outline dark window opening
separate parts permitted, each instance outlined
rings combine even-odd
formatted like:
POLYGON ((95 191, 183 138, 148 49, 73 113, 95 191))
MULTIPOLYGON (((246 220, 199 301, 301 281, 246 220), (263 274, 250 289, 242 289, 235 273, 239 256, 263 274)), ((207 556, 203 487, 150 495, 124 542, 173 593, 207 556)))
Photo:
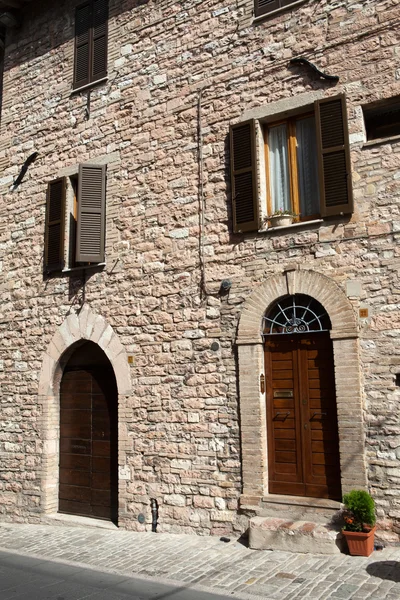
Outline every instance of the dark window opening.
POLYGON ((395 385, 398 387, 400 387, 400 373, 397 373, 395 376, 395 385))
POLYGON ((268 13, 272 13, 278 10, 288 8, 299 3, 299 0, 255 0, 254 7, 254 13, 256 17, 267 15, 268 13))
POLYGON ((386 100, 363 107, 364 118, 367 136, 368 141, 377 139, 390 137, 400 135, 400 96, 398 96, 389 100, 386 100))

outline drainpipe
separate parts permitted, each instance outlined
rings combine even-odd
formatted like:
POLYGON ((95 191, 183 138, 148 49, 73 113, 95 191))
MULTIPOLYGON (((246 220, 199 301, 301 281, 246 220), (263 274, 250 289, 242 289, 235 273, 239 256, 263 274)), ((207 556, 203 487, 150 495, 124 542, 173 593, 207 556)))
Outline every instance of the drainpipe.
POLYGON ((151 506, 152 518, 152 532, 156 533, 157 531, 158 517, 158 503, 156 499, 152 498, 150 501, 151 506))

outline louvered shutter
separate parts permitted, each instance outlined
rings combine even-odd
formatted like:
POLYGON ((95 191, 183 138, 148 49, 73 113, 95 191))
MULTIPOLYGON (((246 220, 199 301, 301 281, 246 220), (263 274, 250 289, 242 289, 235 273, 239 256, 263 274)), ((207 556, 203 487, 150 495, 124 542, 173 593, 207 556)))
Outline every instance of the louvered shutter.
POLYGON ((316 101, 315 105, 316 111, 316 124, 319 167, 321 207, 321 216, 329 216, 353 213, 353 202, 351 180, 351 169, 346 104, 344 95, 339 95, 334 97, 316 101))
POLYGON ((93 5, 93 25, 92 34, 93 38, 92 47, 92 81, 95 81, 104 77, 107 75, 107 56, 108 34, 108 0, 94 0, 93 5))
POLYGON ((231 126, 230 137, 231 177, 232 193, 233 215, 233 228, 234 232, 245 232, 258 230, 259 224, 257 195, 255 154, 255 133, 254 120, 231 126))
POLYGON ((92 20, 91 3, 88 2, 77 7, 75 13, 75 54, 74 77, 74 88, 78 88, 87 84, 90 82, 90 66, 91 44, 91 24, 92 20))
POLYGON ((105 165, 92 165, 79 165, 78 201, 78 218, 77 231, 76 262, 93 263, 104 262, 105 228, 105 199, 106 177, 106 169, 105 165))
POLYGON ((50 182, 48 186, 47 195, 46 217, 45 236, 45 258, 44 262, 46 271, 53 271, 62 269, 64 265, 64 246, 65 224, 65 211, 66 181, 64 177, 50 182))
POLYGON ((280 4, 279 0, 255 0, 255 16, 261 16, 268 13, 278 9, 279 7, 280 9, 280 4))

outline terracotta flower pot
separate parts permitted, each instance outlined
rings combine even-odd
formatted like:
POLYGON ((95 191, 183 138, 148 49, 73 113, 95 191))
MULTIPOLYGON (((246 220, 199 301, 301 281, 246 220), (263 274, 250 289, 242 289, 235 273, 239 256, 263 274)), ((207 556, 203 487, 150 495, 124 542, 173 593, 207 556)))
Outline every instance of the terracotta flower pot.
POLYGON ((354 532, 342 530, 342 532, 346 539, 348 546, 349 551, 352 556, 370 556, 374 549, 374 537, 376 526, 374 526, 370 531, 366 533, 362 532, 354 532))
POLYGON ((269 217, 270 225, 272 227, 281 227, 291 225, 293 222, 293 216, 289 215, 275 215, 277 216, 273 216, 269 217))

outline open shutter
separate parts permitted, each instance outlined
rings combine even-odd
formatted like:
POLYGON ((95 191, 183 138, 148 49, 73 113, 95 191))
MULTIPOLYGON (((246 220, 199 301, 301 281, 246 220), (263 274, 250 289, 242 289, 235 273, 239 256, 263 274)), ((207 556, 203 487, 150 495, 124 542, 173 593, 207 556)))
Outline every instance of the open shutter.
POLYGON ((105 229, 105 199, 106 177, 106 165, 93 165, 87 164, 79 166, 78 205, 77 243, 76 250, 76 262, 97 263, 104 261, 105 229))
POLYGON ((321 216, 329 216, 353 213, 353 202, 351 180, 351 171, 350 154, 345 96, 341 95, 316 101, 315 105, 316 111, 316 122, 319 168, 321 208, 321 216))
POLYGON ((75 13, 75 54, 74 77, 74 88, 78 88, 87 84, 90 82, 91 47, 91 29, 92 17, 91 2, 87 2, 77 7, 75 13))
POLYGON ((62 269, 64 265, 64 246, 65 224, 65 210, 66 182, 65 178, 60 178, 49 183, 47 193, 46 219, 45 234, 45 270, 49 272, 62 269))
POLYGON ((261 16, 268 13, 276 10, 280 8, 280 1, 278 0, 255 0, 255 16, 261 16))
POLYGON ((257 196, 255 153, 255 135, 254 120, 231 126, 230 137, 231 177, 232 194, 233 216, 233 228, 234 232, 239 232, 256 231, 259 227, 258 205, 257 196))
POLYGON ((107 75, 107 56, 108 34, 108 0, 94 0, 93 5, 93 28, 92 33, 93 37, 92 52, 92 81, 95 81, 104 77, 107 75))

